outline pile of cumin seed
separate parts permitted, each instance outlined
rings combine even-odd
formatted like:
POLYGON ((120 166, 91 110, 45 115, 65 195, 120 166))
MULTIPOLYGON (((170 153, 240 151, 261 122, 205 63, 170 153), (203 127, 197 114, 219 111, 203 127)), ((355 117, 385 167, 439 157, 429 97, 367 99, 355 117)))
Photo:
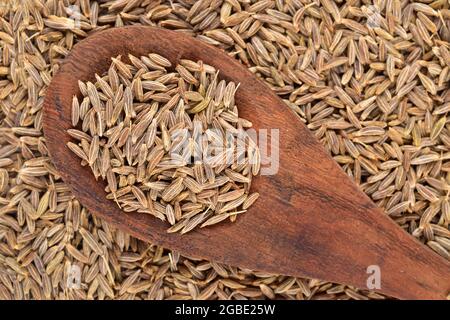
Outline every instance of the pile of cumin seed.
POLYGON ((257 192, 250 194, 252 177, 258 174, 261 165, 258 147, 244 131, 252 125, 250 121, 239 117, 234 97, 238 87, 235 83, 219 79, 219 71, 201 61, 182 59, 172 72, 167 71, 172 67, 171 62, 161 55, 151 53, 140 58, 128 54, 130 64, 123 62, 120 57, 112 58, 112 64, 103 76, 95 75, 96 83, 78 81, 83 100, 74 96, 71 110, 73 128, 67 131, 78 143, 69 142, 68 146, 81 160, 81 165, 89 165, 95 177, 107 180, 107 198, 115 201, 124 212, 135 211, 152 215, 170 224, 169 232, 187 233, 197 227, 204 227, 228 220, 235 221, 238 214, 244 213, 260 197, 257 192))
POLYGON ((93 0, 67 0, 25 1, 15 0, 0 8, 0 193, 0 297, 6 299, 295 299, 382 299, 381 295, 341 284, 264 273, 181 256, 177 253, 139 241, 89 214, 70 193, 51 164, 42 134, 41 110, 46 88, 60 64, 76 43, 91 34, 108 28, 140 24, 177 30, 223 49, 245 65, 271 87, 313 132, 343 169, 398 225, 447 259, 450 251, 449 160, 450 135, 447 114, 449 110, 450 14, 448 1, 419 1, 241 0, 183 0, 179 1, 93 0), (68 288, 69 270, 81 270, 80 289, 68 288))

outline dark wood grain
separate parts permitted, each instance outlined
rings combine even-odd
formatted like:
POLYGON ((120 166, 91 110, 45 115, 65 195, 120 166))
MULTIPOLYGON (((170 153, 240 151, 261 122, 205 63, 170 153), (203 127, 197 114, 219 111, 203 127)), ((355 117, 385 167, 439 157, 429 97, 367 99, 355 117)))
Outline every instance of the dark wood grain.
POLYGON ((443 299, 450 288, 450 264, 402 230, 365 195, 358 188, 329 156, 306 128, 272 91, 240 64, 217 49, 179 33, 150 27, 124 27, 105 31, 93 35, 76 45, 53 80, 47 92, 44 109, 44 130, 48 148, 55 165, 75 196, 93 213, 136 237, 177 251, 183 254, 256 270, 287 275, 315 278, 352 285, 364 289, 368 275, 365 269, 370 265, 378 265, 381 269, 381 292, 395 297, 407 299, 443 299), (105 200, 104 183, 95 180, 88 167, 81 167, 79 159, 65 147, 70 138, 65 131, 71 127, 70 117, 72 95, 79 95, 77 80, 94 80, 94 73, 103 73, 109 66, 111 56, 132 54, 136 56, 146 55, 150 52, 160 53, 176 64, 180 57, 202 61, 219 69, 221 78, 241 83, 235 99, 242 116, 252 121, 256 129, 279 129, 280 140, 279 151, 280 166, 277 175, 256 177, 252 187, 262 195, 248 212, 238 218, 236 223, 225 223, 183 235, 166 233, 167 225, 151 216, 135 213, 125 214, 111 201, 105 200))

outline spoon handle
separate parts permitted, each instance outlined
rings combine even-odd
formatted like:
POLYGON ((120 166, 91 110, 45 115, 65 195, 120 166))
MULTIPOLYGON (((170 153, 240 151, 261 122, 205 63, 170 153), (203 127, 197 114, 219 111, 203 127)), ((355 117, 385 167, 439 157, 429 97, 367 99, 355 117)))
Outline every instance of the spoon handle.
POLYGON ((403 299, 445 299, 450 292, 450 262, 437 254, 402 229, 378 207, 371 200, 322 149, 304 126, 300 126, 294 131, 281 133, 284 137, 280 152, 281 160, 285 159, 283 167, 276 176, 270 177, 271 195, 279 201, 269 200, 270 204, 280 215, 281 211, 289 223, 279 222, 277 229, 288 229, 296 243, 292 245, 299 256, 294 270, 285 273, 305 275, 305 269, 310 277, 350 284, 362 289, 374 289, 384 294, 403 299), (379 288, 375 281, 379 270, 379 288), (282 199, 289 199, 288 203, 282 199))
MULTIPOLYGON (((366 241, 367 252, 358 252, 350 255, 355 261, 354 265, 359 266, 363 260, 366 265, 366 283, 356 284, 361 288, 367 287, 401 299, 445 299, 450 292, 450 263, 412 237, 400 228, 392 221, 387 218, 377 220, 377 225, 372 224, 364 237, 360 237, 360 241, 366 241)), ((368 216, 375 215, 385 215, 381 210, 374 208, 367 213, 367 222, 376 221, 368 216)), ((354 221, 355 227, 362 228, 364 222, 354 221)))
MULTIPOLYGON (((280 189, 271 192, 275 197, 278 192, 280 206, 274 209, 285 214, 290 225, 277 229, 288 228, 296 242, 293 246, 300 256, 295 266, 296 270, 287 271, 287 274, 305 275, 305 270, 312 270, 308 276, 353 285, 362 289, 372 289, 385 294, 402 299, 445 299, 450 291, 450 262, 437 254, 402 229, 367 197, 346 175, 335 163, 319 156, 321 152, 310 149, 312 144, 305 143, 309 147, 301 150, 303 162, 300 166, 296 161, 285 162, 291 169, 271 179, 272 186, 282 185, 280 189), (321 167, 314 164, 313 157, 321 158, 321 167), (288 179, 284 186, 278 179, 288 179), (289 203, 283 202, 287 195, 289 194, 289 203), (311 156, 311 161, 303 160, 311 156), (316 236, 321 233, 321 237, 316 236)), ((283 155, 294 160, 294 155, 283 155)), ((284 152, 298 153, 292 149, 284 152)), ((304 133, 302 138, 307 139, 308 135, 304 133)), ((298 143, 297 148, 302 148, 298 143)))
MULTIPOLYGON (((279 154, 280 169, 276 175, 261 178, 259 185, 260 190, 270 190, 260 197, 265 201, 255 205, 255 212, 264 212, 264 217, 270 221, 268 228, 274 229, 273 234, 278 238, 279 244, 274 262, 285 260, 293 269, 285 268, 281 270, 280 262, 276 271, 286 274, 294 274, 349 284, 364 289, 374 270, 379 270, 381 286, 378 291, 394 297, 406 299, 445 299, 450 291, 450 262, 437 254, 402 229, 366 195, 359 188, 324 150, 322 146, 302 123, 296 125, 280 112, 278 114, 261 107, 254 118, 256 127, 265 128, 269 123, 272 128, 280 128, 280 146, 272 146, 272 151, 279 154), (281 259, 283 255, 289 259, 281 259)), ((272 105, 271 110, 282 110, 286 107, 277 99, 268 99, 261 91, 253 95, 253 103, 257 106, 272 105)))

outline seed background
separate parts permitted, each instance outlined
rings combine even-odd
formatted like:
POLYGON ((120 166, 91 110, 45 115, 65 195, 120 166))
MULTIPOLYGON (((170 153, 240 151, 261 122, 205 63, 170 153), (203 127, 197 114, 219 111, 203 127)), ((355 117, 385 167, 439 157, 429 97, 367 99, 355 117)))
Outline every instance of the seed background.
POLYGON ((280 1, 170 1, 130 0, 98 1, 16 0, 0 7, 0 299, 224 299, 278 298, 293 299, 381 299, 380 295, 345 286, 314 280, 267 274, 184 257, 174 252, 137 240, 90 215, 70 193, 50 161, 42 133, 42 105, 46 89, 61 62, 75 44, 90 34, 110 27, 133 24, 154 25, 187 33, 222 49, 239 60, 272 88, 313 132, 343 169, 399 225, 446 259, 450 259, 449 152, 450 141, 447 114, 450 110, 449 77, 450 58, 449 45, 450 12, 447 1, 329 1, 290 0, 280 1), (69 267, 77 264, 81 271, 81 289, 66 288, 69 267))

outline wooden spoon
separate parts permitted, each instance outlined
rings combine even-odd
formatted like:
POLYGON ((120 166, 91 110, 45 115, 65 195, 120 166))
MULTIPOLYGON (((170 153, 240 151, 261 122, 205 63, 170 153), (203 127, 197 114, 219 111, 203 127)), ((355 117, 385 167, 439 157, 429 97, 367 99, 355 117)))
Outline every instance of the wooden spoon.
MULTIPOLYGON (((381 210, 352 182, 291 110, 264 84, 238 62, 220 50, 180 33, 152 27, 130 26, 96 33, 76 45, 52 81, 46 95, 44 109, 44 132, 50 154, 62 178, 79 201, 94 214, 136 237, 188 255, 263 272, 315 278, 351 285, 367 290, 367 281, 371 273, 370 266, 380 267, 381 287, 378 292, 402 299, 444 299, 450 289, 450 263, 417 241, 398 226, 381 210), (180 58, 203 61, 220 70, 220 78, 241 84, 235 97, 241 116, 251 121, 256 129, 279 129, 279 145, 271 145, 271 152, 279 155, 279 168, 276 174, 255 177, 252 188, 260 193, 260 199, 234 223, 226 222, 208 228, 198 229, 184 235, 166 233, 168 225, 149 215, 138 213, 123 213, 114 202, 105 198, 105 182, 96 180, 88 167, 81 167, 79 159, 65 146, 71 139, 65 131, 71 127, 71 102, 73 95, 81 95, 76 81, 94 80, 94 73, 101 74, 107 70, 113 57, 120 55, 127 57, 129 53, 139 57, 152 52, 165 56, 175 65, 180 58)), ((269 131, 268 137, 275 137, 275 131, 269 131)))

